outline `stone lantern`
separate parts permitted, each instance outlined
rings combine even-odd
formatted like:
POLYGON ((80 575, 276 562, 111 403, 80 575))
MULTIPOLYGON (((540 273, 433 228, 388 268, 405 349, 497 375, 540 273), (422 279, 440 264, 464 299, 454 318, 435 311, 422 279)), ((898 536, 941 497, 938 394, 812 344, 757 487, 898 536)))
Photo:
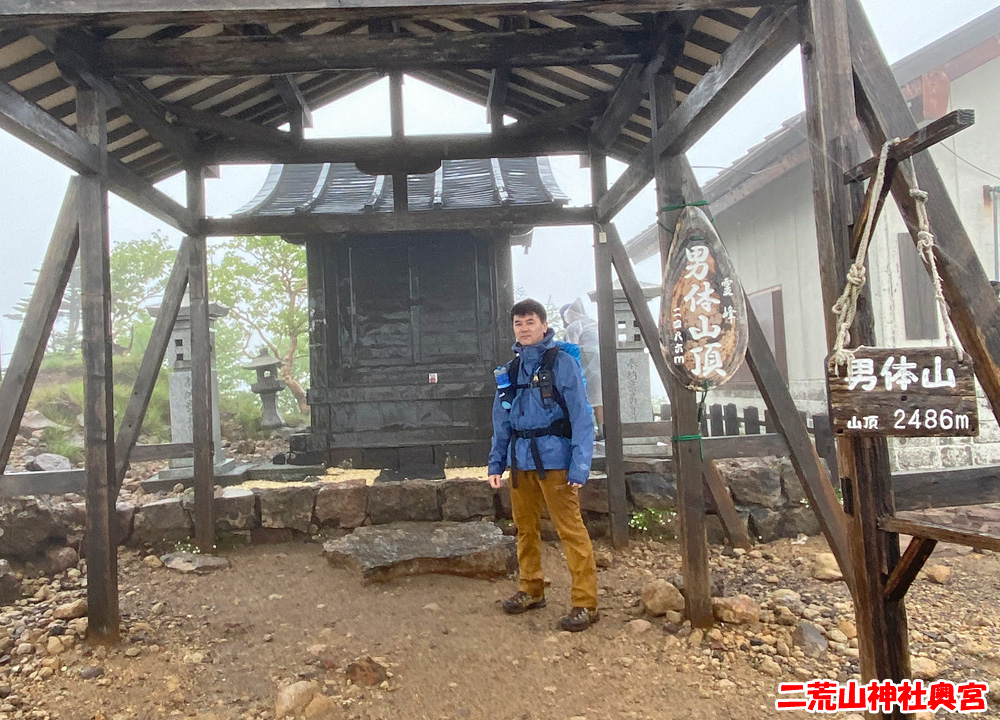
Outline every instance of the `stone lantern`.
POLYGON ((261 396, 262 406, 262 428, 272 429, 284 427, 285 423, 278 410, 276 403, 276 397, 278 392, 285 388, 285 383, 277 378, 277 371, 281 364, 280 360, 269 355, 267 349, 263 348, 257 358, 242 367, 248 370, 255 370, 257 375, 257 381, 251 385, 251 391, 261 396))

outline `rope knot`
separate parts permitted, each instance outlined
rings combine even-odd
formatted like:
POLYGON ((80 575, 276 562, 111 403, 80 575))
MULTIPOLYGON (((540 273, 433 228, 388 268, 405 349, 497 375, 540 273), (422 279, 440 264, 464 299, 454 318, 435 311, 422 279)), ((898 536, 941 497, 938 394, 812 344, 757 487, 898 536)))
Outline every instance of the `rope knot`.
POLYGON ((910 191, 910 196, 919 202, 923 203, 927 202, 928 198, 928 193, 925 191, 916 188, 912 188, 910 191))
POLYGON ((849 269, 847 275, 847 282, 855 287, 860 288, 866 283, 866 269, 863 265, 854 264, 849 269))

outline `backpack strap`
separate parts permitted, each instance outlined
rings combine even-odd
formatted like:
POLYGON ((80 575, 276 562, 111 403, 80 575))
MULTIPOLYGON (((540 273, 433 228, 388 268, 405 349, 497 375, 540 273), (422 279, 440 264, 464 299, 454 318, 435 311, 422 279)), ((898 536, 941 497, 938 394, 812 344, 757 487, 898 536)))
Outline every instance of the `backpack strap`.
POLYGON ((543 354, 538 374, 538 384, 544 405, 554 399, 562 410, 565 418, 569 419, 568 407, 562 395, 554 383, 554 366, 556 358, 562 348, 554 347, 549 349, 543 354))

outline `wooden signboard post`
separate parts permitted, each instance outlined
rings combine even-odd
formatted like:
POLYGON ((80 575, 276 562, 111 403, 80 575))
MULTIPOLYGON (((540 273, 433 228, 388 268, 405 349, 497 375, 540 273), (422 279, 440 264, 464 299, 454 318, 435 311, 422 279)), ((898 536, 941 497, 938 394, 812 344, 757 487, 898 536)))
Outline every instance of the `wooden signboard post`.
POLYGON ((978 418, 974 371, 972 359, 962 358, 954 348, 871 348, 863 347, 852 351, 854 356, 849 373, 845 367, 838 368, 839 373, 828 369, 827 375, 831 423, 834 432, 840 434, 897 436, 973 436, 978 434, 978 418))
POLYGON ((664 274, 660 324, 660 339, 661 349, 670 369, 683 385, 691 389, 704 391, 727 382, 743 363, 748 341, 748 324, 743 290, 731 261, 712 223, 699 207, 687 206, 680 214, 669 253, 668 266, 664 274))

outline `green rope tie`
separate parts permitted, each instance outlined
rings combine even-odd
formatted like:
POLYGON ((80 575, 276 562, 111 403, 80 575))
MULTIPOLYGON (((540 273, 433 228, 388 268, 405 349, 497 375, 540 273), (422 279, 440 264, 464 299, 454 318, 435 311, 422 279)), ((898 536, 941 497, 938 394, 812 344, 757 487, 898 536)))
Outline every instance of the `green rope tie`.
MULTIPOLYGON (((660 208, 659 213, 667 213, 683 209, 689 207, 707 207, 711 204, 706 200, 700 200, 694 202, 670 205, 660 208)), ((668 235, 673 236, 674 232, 662 222, 658 220, 657 222, 658 226, 668 233, 668 235)), ((714 222, 714 217, 712 221, 714 222)))
MULTIPOLYGON (((703 436, 701 432, 689 435, 682 435, 672 436, 671 440, 678 443, 683 442, 691 442, 695 441, 699 442, 700 459, 704 461, 704 449, 703 436)), ((710 385, 706 379, 698 407, 698 423, 700 424, 704 416, 704 412, 710 385)))

